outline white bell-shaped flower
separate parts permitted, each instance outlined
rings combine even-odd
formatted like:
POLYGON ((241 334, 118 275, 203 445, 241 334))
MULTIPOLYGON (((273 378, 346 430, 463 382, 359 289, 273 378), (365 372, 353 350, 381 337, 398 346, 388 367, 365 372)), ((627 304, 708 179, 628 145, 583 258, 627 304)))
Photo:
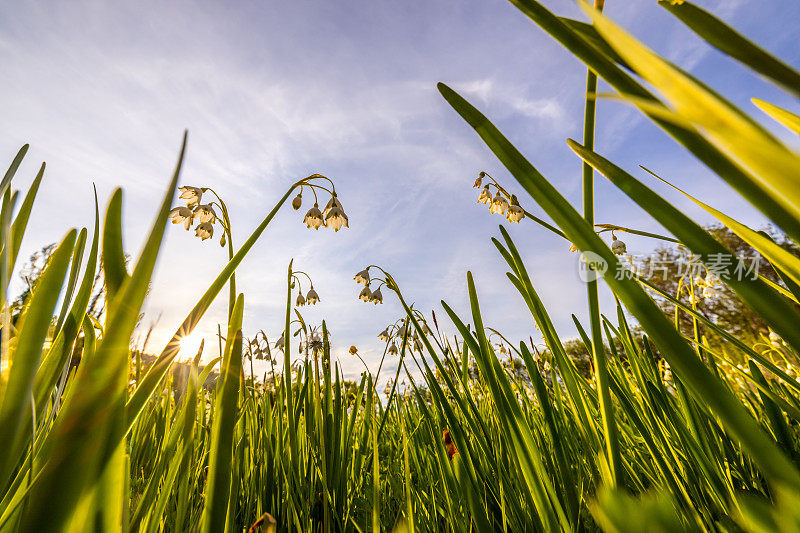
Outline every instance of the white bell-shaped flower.
POLYGON ((390 355, 394 355, 398 354, 398 349, 395 343, 393 342, 392 342, 388 350, 388 352, 390 355))
POLYGON ((407 329, 405 323, 398 328, 398 329, 396 333, 396 337, 401 340, 406 334, 407 329))
POLYGON ((284 350, 285 343, 284 338, 284 333, 282 333, 278 340, 276 342, 274 346, 276 348, 282 351, 284 350))
POLYGON ((358 296, 359 299, 365 302, 367 302, 371 301, 372 296, 372 292, 368 286, 365 286, 360 292, 358 296))
POLYGON ((376 305, 380 303, 381 305, 383 302, 383 297, 380 288, 379 288, 372 292, 371 299, 370 301, 376 305))
POLYGON ((482 189, 478 199, 478 203, 488 204, 492 201, 492 197, 488 185, 486 185, 482 189))
POLYGON ((385 328, 378 336, 378 338, 383 341, 388 341, 389 337, 390 339, 390 335, 388 329, 389 328, 385 328))
POLYGON ((518 205, 511 205, 508 209, 506 217, 509 222, 518 223, 524 218, 525 210, 518 205))
POLYGON ((325 226, 333 228, 335 232, 338 232, 341 227, 349 227, 347 218, 343 211, 338 207, 335 206, 327 212, 327 214, 325 217, 325 226))
POLYGON ((771 344, 776 347, 780 347, 782 343, 782 338, 774 331, 770 330, 769 333, 768 337, 771 344))
POLYGON ((366 285, 369 283, 370 279, 368 269, 364 269, 356 274, 353 279, 358 283, 366 285))
POLYGON ((498 190, 491 202, 490 211, 493 214, 505 214, 509 206, 509 202, 498 190))
POLYGON ((323 216, 327 216, 333 208, 337 207, 343 212, 345 212, 342 205, 336 196, 332 196, 330 200, 327 203, 324 209, 322 210, 323 216))
POLYGON ((180 223, 184 224, 185 229, 189 230, 191 226, 193 218, 191 209, 187 207, 180 206, 174 208, 170 211, 168 215, 174 225, 180 223))
POLYGON ((199 204, 202 197, 203 191, 200 187, 187 186, 183 186, 178 188, 181 193, 179 198, 186 201, 187 207, 192 207, 199 204))
POLYGON ((313 305, 319 302, 320 300, 318 295, 316 291, 312 287, 308 292, 306 296, 306 302, 309 304, 313 305))
POLYGON ((216 214, 213 209, 211 205, 198 205, 194 208, 193 215, 193 220, 197 222, 202 223, 208 222, 212 224, 216 222, 217 218, 216 214))
POLYGON ((617 255, 622 255, 626 253, 626 244, 615 236, 612 236, 612 240, 611 247, 612 252, 617 255))
POLYGON ((202 240, 209 239, 213 237, 213 231, 214 229, 212 224, 208 222, 203 222, 205 223, 198 224, 195 229, 196 231, 195 235, 202 240))
POLYGON ((307 225, 307 228, 319 229, 324 223, 323 215, 322 214, 318 207, 318 204, 315 203, 313 208, 309 209, 305 216, 304 221, 307 225))
POLYGON ((301 306, 305 305, 306 301, 302 293, 299 293, 296 300, 296 306, 301 306))

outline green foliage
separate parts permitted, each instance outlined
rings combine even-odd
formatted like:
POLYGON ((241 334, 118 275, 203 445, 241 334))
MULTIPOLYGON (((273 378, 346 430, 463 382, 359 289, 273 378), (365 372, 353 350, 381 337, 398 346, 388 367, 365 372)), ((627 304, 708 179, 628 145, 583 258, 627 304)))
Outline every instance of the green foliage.
MULTIPOLYGON (((43 166, 16 214, 11 182, 28 148, 23 146, 0 184, 0 281, 2 285, 0 409, 0 531, 275 531, 758 531, 797 531, 800 491, 800 386, 797 382, 800 206, 795 172, 800 156, 702 83, 661 59, 588 6, 593 25, 559 18, 533 0, 513 0, 522 11, 590 67, 583 145, 570 140, 583 168, 585 211, 580 214, 483 114, 447 86, 439 85, 443 96, 477 133, 554 223, 525 215, 584 252, 593 252, 615 272, 628 266, 600 237, 609 229, 675 242, 706 262, 711 254, 757 250, 771 266, 754 279, 722 278, 713 299, 692 298, 697 279, 683 279, 672 269, 663 283, 635 275, 603 278, 619 302, 613 313, 601 314, 594 288, 588 291, 590 322, 588 330, 575 318, 578 339, 561 339, 508 230, 492 240, 546 347, 524 342, 498 349, 484 325, 476 280, 468 273, 469 318, 441 302, 456 336, 430 331, 389 273, 382 282, 399 298, 406 319, 396 371, 384 398, 376 390, 381 377, 365 372, 357 382, 347 382, 330 352, 329 332, 323 322, 321 339, 263 379, 245 375, 242 320, 245 309, 242 293, 231 305, 224 353, 201 368, 202 348, 182 379, 170 372, 183 337, 191 332, 292 193, 318 174, 294 183, 237 251, 230 245, 228 261, 157 357, 145 368, 131 362, 131 340, 160 250, 185 151, 186 139, 140 256, 128 265, 122 243, 122 190, 113 193, 102 221, 97 208, 94 232, 70 230, 42 264, 33 261, 27 293, 12 304, 7 297, 8 284, 44 170, 43 166), (759 233, 695 199, 723 225, 704 230, 655 191, 593 149, 593 75, 603 78, 782 229, 759 233), (594 226, 591 210, 595 169, 667 228, 671 238, 627 228, 594 226), (646 80, 665 98, 663 103, 633 76, 646 80), (218 364, 220 375, 214 386, 205 386, 218 364)), ((798 73, 689 2, 662 3, 703 39, 796 95, 798 73)), ((286 354, 291 353, 293 269, 289 265, 284 333, 286 354)), ((771 105, 760 107, 791 129, 796 117, 771 105)), ((658 258, 682 261, 677 247, 659 249, 658 258)))

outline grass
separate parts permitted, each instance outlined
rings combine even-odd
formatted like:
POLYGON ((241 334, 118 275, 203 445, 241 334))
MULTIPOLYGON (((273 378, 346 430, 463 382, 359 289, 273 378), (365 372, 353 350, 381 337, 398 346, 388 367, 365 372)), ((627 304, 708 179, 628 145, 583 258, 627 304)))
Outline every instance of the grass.
MULTIPOLYGON (((242 337, 245 295, 237 292, 232 276, 291 195, 298 210, 305 190, 315 201, 303 220, 310 227, 346 227, 347 221, 331 180, 315 174, 294 183, 239 248, 233 247, 226 207, 217 195, 225 238, 230 258, 153 363, 143 369, 132 362, 131 340, 170 218, 178 223, 184 208, 172 208, 186 145, 186 137, 141 255, 128 268, 121 240, 122 191, 115 191, 93 229, 67 230, 20 310, 5 297, 44 169, 44 165, 17 210, 12 181, 28 147, 22 147, 0 183, 0 288, 3 295, 0 388, 0 531, 582 531, 793 531, 800 527, 800 385, 795 377, 800 351, 800 261, 764 236, 695 198, 689 197, 762 254, 784 283, 735 277, 732 266, 721 276, 731 290, 770 326, 770 334, 752 346, 725 331, 677 294, 660 294, 676 306, 675 316, 666 316, 651 297, 658 288, 636 274, 602 279, 616 296, 617 308, 600 312, 596 283, 588 284, 589 328, 575 320, 577 331, 593 361, 591 374, 580 373, 556 330, 510 233, 502 226, 494 244, 547 347, 492 341, 501 333, 484 327, 477 281, 467 272, 470 316, 460 316, 442 301, 446 325, 413 310, 392 274, 374 265, 358 275, 364 300, 379 303, 382 289, 399 300, 404 316, 388 329, 383 364, 396 368, 385 394, 377 390, 381 370, 349 385, 331 355, 326 324, 312 330, 296 308, 309 297, 294 298, 308 276, 289 264, 283 348, 288 355, 297 336, 301 352, 265 381, 244 375, 258 342, 242 337), (228 284, 229 315, 222 356, 201 366, 202 347, 183 382, 169 371, 185 338, 228 284), (106 310, 100 319, 87 313, 96 273, 104 274, 106 310), (220 372, 215 386, 203 386, 214 368, 220 372), (692 317, 692 331, 682 330, 680 316, 692 317), (318 210, 318 195, 330 195, 328 207, 318 210)), ((535 0, 511 0, 514 5, 588 66, 584 142, 568 141, 583 169, 584 212, 575 209, 481 112, 443 83, 438 90, 530 196, 520 202, 537 204, 551 221, 517 210, 526 230, 542 228, 603 260, 613 273, 627 264, 601 237, 606 230, 678 242, 704 261, 728 250, 645 183, 594 150, 597 75, 657 124, 795 241, 800 243, 799 153, 711 89, 650 51, 596 9, 582 3, 593 24, 559 18, 535 0), (669 236, 593 223, 593 194, 595 176, 603 176, 661 224, 669 236)), ((687 2, 660 2, 698 36, 797 97, 800 75, 709 13, 687 2)), ((754 100, 768 115, 796 132, 797 116, 766 101, 754 100)), ((492 178, 494 213, 521 204, 492 178)), ((684 278, 680 285, 693 294, 711 281, 684 278)), ((180 190, 195 211, 203 192, 180 190)))

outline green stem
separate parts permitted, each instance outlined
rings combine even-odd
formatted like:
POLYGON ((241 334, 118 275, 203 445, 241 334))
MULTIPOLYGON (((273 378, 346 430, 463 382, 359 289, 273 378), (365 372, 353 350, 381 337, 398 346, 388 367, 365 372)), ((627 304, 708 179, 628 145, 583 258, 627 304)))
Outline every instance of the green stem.
MULTIPOLYGON (((612 486, 623 485, 623 471, 618 440, 618 434, 611 397, 601 323, 597 280, 587 281, 587 291, 592 340, 592 348, 600 410, 606 439, 606 451, 612 486)), ((583 143, 589 150, 594 150, 596 106, 597 75, 589 68, 587 72, 583 143)), ((594 168, 583 162, 583 199, 584 217, 588 224, 594 227, 594 168)), ((600 11, 603 7, 603 0, 595 0, 594 7, 600 11)))

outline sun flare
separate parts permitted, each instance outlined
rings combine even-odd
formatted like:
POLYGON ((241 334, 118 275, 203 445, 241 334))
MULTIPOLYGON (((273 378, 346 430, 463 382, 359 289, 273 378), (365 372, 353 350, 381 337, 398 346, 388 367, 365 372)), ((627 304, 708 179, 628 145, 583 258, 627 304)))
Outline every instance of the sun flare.
POLYGON ((179 353, 177 358, 181 361, 185 361, 192 360, 196 355, 200 347, 200 345, 204 338, 197 334, 191 334, 184 337, 179 341, 180 347, 179 353))

